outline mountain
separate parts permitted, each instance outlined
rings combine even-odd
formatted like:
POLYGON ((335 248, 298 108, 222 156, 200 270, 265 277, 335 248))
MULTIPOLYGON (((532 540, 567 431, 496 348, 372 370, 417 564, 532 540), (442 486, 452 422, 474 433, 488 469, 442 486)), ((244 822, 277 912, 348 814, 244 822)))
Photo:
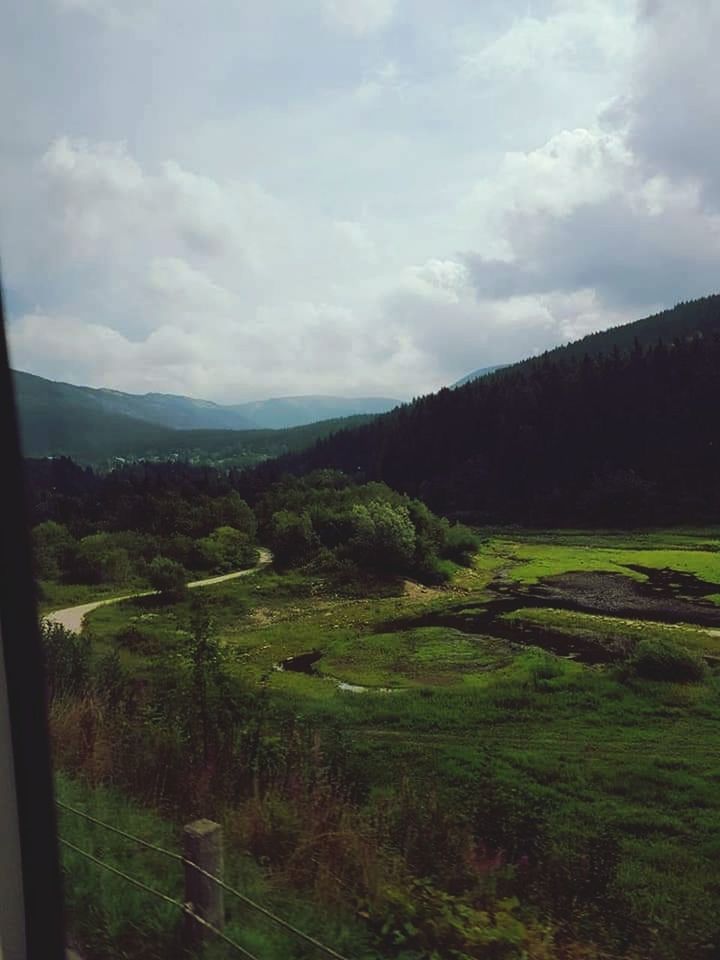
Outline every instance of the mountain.
MULTIPOLYGON (((620 350, 630 350, 637 339, 642 346, 649 346, 660 340, 670 344, 674 339, 686 339, 717 331, 717 318, 720 311, 720 295, 716 294, 692 301, 682 302, 672 308, 639 320, 590 334, 576 341, 547 351, 540 357, 582 357, 586 354, 593 355, 610 352, 616 347, 620 350)), ((457 381, 451 387, 458 387, 477 379, 507 368, 533 363, 538 357, 532 357, 514 364, 504 364, 480 368, 457 381)))
POLYGON ((305 396, 274 398, 235 405, 227 409, 234 411, 251 421, 255 427, 275 429, 299 426, 323 420, 342 418, 359 414, 378 414, 386 412, 399 405, 400 400, 382 397, 349 398, 330 396, 305 396))
POLYGON ((132 450, 145 448, 164 441, 170 432, 167 428, 119 413, 108 412, 93 396, 94 391, 48 380, 26 373, 14 372, 14 381, 24 453, 31 457, 65 454, 75 456, 82 460, 92 460, 118 455, 125 455, 132 450))
POLYGON ((464 385, 474 380, 476 380, 509 366, 509 364, 501 364, 477 369, 463 377, 451 385, 451 388, 456 388, 464 385))
POLYGON ((395 488, 423 498, 435 510, 481 522, 624 524, 720 521, 720 297, 716 294, 589 337, 452 389, 447 388, 396 409, 359 428, 336 433, 308 449, 259 466, 244 478, 244 495, 254 500, 283 473, 306 473, 318 468, 337 468, 361 478, 384 481, 395 488))
MULTIPOLYGON (((284 430, 174 429, 119 411, 139 408, 132 401, 151 398, 143 413, 152 408, 167 413, 174 409, 180 423, 192 422, 194 403, 199 411, 204 402, 182 397, 166 397, 160 394, 142 397, 58 383, 26 373, 14 372, 14 378, 24 453, 26 457, 69 456, 79 462, 105 466, 115 458, 133 459, 174 457, 235 466, 246 466, 308 446, 319 438, 344 427, 360 425, 372 419, 372 415, 361 415, 340 419, 333 419, 284 430)), ((211 418, 223 412, 225 408, 207 403, 211 418)), ((235 415, 235 422, 245 422, 241 416, 235 415)))
POLYGON ((85 391, 88 399, 93 400, 107 413, 121 414, 174 429, 251 429, 258 426, 240 411, 208 401, 181 396, 156 393, 137 395, 101 388, 76 387, 75 389, 85 391))
POLYGON ((103 388, 94 388, 53 381, 25 372, 13 371, 20 403, 32 409, 44 404, 70 405, 74 411, 84 410, 90 412, 100 410, 108 414, 119 415, 174 429, 277 429, 361 414, 378 414, 396 406, 401 402, 395 399, 370 397, 351 398, 327 396, 306 396, 279 398, 228 405, 178 395, 155 393, 141 395, 103 388))

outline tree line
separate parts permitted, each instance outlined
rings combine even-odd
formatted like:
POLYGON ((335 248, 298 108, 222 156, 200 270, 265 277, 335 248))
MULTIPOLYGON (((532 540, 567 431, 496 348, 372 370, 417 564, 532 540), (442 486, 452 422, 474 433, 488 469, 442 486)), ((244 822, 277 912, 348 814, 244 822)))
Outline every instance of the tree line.
POLYGON ((95 585, 105 583, 147 582, 168 592, 176 592, 191 573, 221 573, 253 565, 257 559, 256 537, 257 525, 254 512, 233 487, 230 479, 214 470, 188 467, 183 464, 146 464, 122 468, 105 475, 65 459, 27 461, 28 489, 33 526, 32 534, 37 578, 45 580, 95 585))
POLYGON ((530 524, 607 526, 720 520, 720 420, 717 413, 720 390, 720 334, 642 345, 637 339, 629 352, 618 349, 594 356, 558 351, 517 367, 505 369, 457 389, 445 389, 393 411, 360 428, 342 432, 321 441, 308 450, 266 463, 239 477, 239 490, 251 503, 285 474, 300 475, 324 468, 340 470, 362 482, 381 482, 424 501, 434 511, 479 523, 514 522, 530 524))
POLYGON ((361 483, 338 471, 317 471, 306 477, 282 477, 255 500, 254 509, 239 495, 243 474, 175 463, 130 465, 102 475, 65 459, 27 462, 37 577, 43 580, 90 584, 148 581, 166 592, 176 592, 190 572, 221 573, 256 563, 258 537, 272 549, 278 569, 310 565, 347 581, 370 574, 382 577, 409 575, 431 583, 447 579, 454 563, 469 563, 478 543, 471 530, 434 515, 420 500, 395 491, 383 483, 361 483))

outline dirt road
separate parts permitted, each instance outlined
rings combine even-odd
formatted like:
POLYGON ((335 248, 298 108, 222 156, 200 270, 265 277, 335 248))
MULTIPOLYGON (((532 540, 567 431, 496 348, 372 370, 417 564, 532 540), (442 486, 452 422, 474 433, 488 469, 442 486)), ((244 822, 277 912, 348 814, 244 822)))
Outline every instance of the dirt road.
MULTIPOLYGON (((157 591, 144 591, 111 598, 104 599, 70 607, 48 613, 44 619, 50 622, 57 623, 69 630, 80 633, 85 615, 102 606, 119 602, 123 600, 151 595, 157 591)), ((272 555, 270 551, 264 548, 259 548, 259 561, 255 567, 188 583, 187 588, 194 589, 219 583, 229 580, 253 574, 267 565, 272 561, 272 555)))

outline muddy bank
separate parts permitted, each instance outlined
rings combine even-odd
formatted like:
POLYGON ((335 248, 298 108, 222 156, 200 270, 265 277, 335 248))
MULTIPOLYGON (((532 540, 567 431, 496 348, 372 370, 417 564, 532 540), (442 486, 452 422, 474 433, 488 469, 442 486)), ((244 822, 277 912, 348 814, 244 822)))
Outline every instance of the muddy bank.
POLYGON ((574 611, 650 620, 666 623, 686 623, 701 626, 720 627, 720 606, 702 598, 719 591, 718 585, 703 581, 689 574, 682 574, 672 570, 662 570, 635 566, 630 568, 645 575, 646 581, 637 581, 621 574, 607 573, 570 573, 544 579, 524 592, 524 606, 551 606, 574 611))
POLYGON ((393 621, 379 626, 378 632, 392 632, 423 627, 445 627, 461 631, 479 644, 491 640, 501 640, 507 642, 511 648, 520 649, 527 645, 540 647, 559 656, 591 664, 609 663, 620 658, 625 652, 619 645, 600 641, 588 635, 571 634, 533 624, 502 620, 500 615, 525 607, 552 606, 548 603, 531 603, 526 597, 521 600, 489 602, 483 612, 476 609, 469 611, 460 606, 440 612, 432 612, 416 617, 393 621))
POLYGON ((388 693, 395 692, 402 688, 380 687, 373 687, 365 685, 351 683, 329 675, 320 673, 315 665, 324 654, 320 651, 311 651, 285 659, 276 665, 276 670, 295 672, 331 681, 341 690, 354 693, 377 692, 388 693))
POLYGON ((689 574, 680 574, 675 571, 634 567, 649 578, 644 583, 619 574, 602 572, 586 573, 580 572, 548 577, 536 584, 526 587, 505 581, 491 585, 497 596, 481 607, 460 602, 441 610, 388 622, 378 627, 378 632, 389 632, 426 626, 437 626, 458 629, 472 636, 498 638, 517 644, 539 646, 557 655, 574 658, 589 664, 607 663, 626 658, 629 648, 627 640, 619 630, 617 637, 596 638, 589 633, 570 634, 544 626, 500 619, 502 615, 523 608, 555 608, 572 612, 597 614, 662 623, 685 623, 705 627, 720 627, 720 607, 702 598, 718 591, 718 585, 705 582, 689 574))
POLYGON ((308 675, 321 676, 315 665, 319 661, 323 655, 321 651, 310 651, 282 660, 277 666, 277 670, 302 673, 308 675))
MULTIPOLYGON (((572 612, 598 614, 661 623, 684 623, 705 627, 720 627, 720 607, 703 598, 709 594, 720 592, 717 585, 677 571, 632 567, 647 577, 646 581, 637 581, 621 574, 605 572, 577 572, 548 577, 530 587, 506 581, 493 584, 495 598, 482 605, 459 601, 440 610, 388 621, 375 627, 376 633, 390 633, 422 627, 444 627, 462 631, 468 638, 481 644, 490 639, 502 640, 517 649, 529 645, 543 648, 559 656, 576 659, 587 664, 604 664, 626 659, 633 645, 620 627, 616 636, 596 637, 590 631, 571 633, 528 622, 505 620, 502 615, 524 608, 555 608, 572 612)), ((276 668, 332 680, 342 689, 358 692, 369 690, 391 692, 392 688, 363 687, 321 674, 315 666, 324 654, 316 650, 290 657, 278 664, 276 668)))

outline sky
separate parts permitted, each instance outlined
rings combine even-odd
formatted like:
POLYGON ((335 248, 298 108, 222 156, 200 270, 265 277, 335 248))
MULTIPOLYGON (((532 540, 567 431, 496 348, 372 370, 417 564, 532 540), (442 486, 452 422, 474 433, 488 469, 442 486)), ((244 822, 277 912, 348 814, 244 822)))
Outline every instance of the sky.
POLYGON ((0 42, 0 101, 6 124, 0 135, 0 251, 13 366, 54 379, 137 392, 174 392, 227 403, 296 394, 382 395, 404 399, 434 390, 479 367, 507 362, 720 289, 720 90, 715 66, 720 4, 707 0, 442 0, 28 0, 6 6, 0 42))

